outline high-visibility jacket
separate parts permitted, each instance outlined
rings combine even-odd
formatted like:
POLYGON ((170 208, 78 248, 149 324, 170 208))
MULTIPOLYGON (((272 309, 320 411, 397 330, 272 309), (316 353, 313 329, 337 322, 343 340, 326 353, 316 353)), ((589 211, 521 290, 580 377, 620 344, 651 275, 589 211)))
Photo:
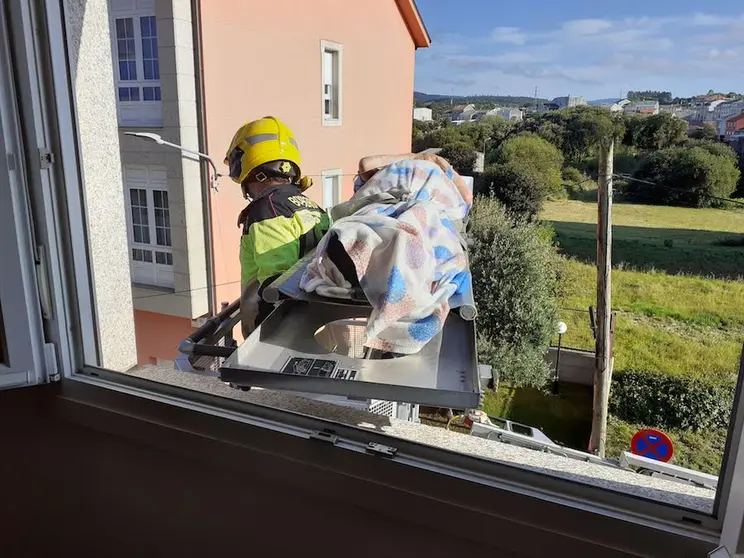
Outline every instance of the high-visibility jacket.
POLYGON ((260 284, 259 293, 312 249, 329 229, 330 223, 328 215, 315 202, 303 195, 296 185, 287 184, 271 187, 263 192, 261 196, 251 202, 240 215, 239 222, 243 228, 240 247, 241 279, 242 287, 255 278, 260 284))

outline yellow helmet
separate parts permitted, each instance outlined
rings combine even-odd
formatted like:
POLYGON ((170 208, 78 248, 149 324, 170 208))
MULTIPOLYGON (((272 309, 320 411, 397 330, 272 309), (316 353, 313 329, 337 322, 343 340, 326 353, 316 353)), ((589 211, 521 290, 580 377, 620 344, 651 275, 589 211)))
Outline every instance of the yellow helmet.
POLYGON ((262 165, 275 161, 287 161, 296 165, 298 177, 300 173, 300 154, 297 142, 290 129, 277 118, 269 116, 245 124, 237 131, 232 140, 224 161, 229 167, 229 176, 235 183, 242 184, 252 171, 262 165))

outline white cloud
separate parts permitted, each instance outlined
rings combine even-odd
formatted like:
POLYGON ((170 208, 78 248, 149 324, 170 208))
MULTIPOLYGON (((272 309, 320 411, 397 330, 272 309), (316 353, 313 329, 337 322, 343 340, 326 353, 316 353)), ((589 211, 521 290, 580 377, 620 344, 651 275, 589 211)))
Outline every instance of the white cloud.
POLYGON ((501 93, 524 93, 513 88, 530 83, 529 90, 536 85, 548 96, 549 91, 565 95, 567 91, 588 97, 616 95, 621 89, 671 89, 676 96, 690 94, 719 86, 727 91, 742 88, 740 76, 732 70, 744 56, 744 14, 728 16, 694 13, 659 17, 643 17, 608 19, 580 19, 568 21, 546 30, 538 31, 514 27, 498 27, 485 37, 452 37, 437 54, 437 42, 432 45, 431 54, 416 56, 423 63, 419 68, 431 75, 428 82, 436 89, 437 78, 444 78, 484 93, 498 86, 501 93))
POLYGON ((517 45, 522 45, 526 43, 528 37, 518 27, 497 27, 490 33, 490 40, 497 43, 505 43, 517 45))
POLYGON ((563 25, 563 30, 569 34, 582 36, 587 35, 593 35, 609 29, 613 26, 613 22, 602 19, 579 19, 566 22, 563 25))

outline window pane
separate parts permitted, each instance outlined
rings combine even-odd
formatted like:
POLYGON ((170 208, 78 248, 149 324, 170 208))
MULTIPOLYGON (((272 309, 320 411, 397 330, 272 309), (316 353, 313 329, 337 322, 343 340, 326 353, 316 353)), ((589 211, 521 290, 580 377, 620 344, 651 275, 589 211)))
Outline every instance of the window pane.
POLYGON ((137 80, 135 40, 133 22, 132 18, 116 19, 117 47, 117 58, 119 62, 119 80, 137 80))
POLYGON ((130 199, 132 227, 133 238, 134 242, 142 244, 149 244, 150 240, 149 221, 147 207, 147 192, 143 189, 130 189, 130 199))
POLYGON ((149 80, 159 80, 158 51, 156 25, 154 16, 140 18, 141 26, 141 33, 144 79, 149 80))
POLYGON ((153 191, 156 237, 157 244, 161 246, 171 246, 171 237, 169 211, 168 197, 167 191, 159 190, 153 191))
POLYGON ((156 263, 162 265, 167 265, 172 266, 173 264, 172 258, 172 254, 164 252, 156 252, 155 257, 156 255, 156 263))

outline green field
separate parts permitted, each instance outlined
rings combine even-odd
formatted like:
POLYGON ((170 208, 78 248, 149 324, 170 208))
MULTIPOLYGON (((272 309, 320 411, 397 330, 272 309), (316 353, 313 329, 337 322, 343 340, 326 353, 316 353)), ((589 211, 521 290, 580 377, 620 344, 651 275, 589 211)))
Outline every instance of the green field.
MULTIPOLYGON (((612 307, 617 313, 615 340, 615 370, 636 369, 720 379, 736 378, 744 338, 744 212, 616 204, 613 209, 613 250, 612 307)), ((565 256, 559 292, 560 317, 570 327, 563 340, 565 346, 592 350, 593 342, 586 309, 596 303, 596 204, 573 201, 548 202, 542 217, 553 225, 560 251, 565 256)), ((675 463, 717 474, 725 439, 725 429, 703 435, 692 432, 669 432, 679 445, 675 463)), ((641 425, 630 425, 612 418, 608 438, 608 455, 612 456, 627 448, 630 437, 641 425)))
MULTIPOLYGON (((613 208, 613 263, 615 268, 663 272, 670 274, 688 274, 726 279, 741 279, 744 275, 744 211, 737 211, 615 204, 613 208)), ((578 201, 558 201, 547 203, 541 217, 555 225, 556 239, 562 252, 583 262, 594 263, 596 254, 596 234, 597 204, 578 201)))

